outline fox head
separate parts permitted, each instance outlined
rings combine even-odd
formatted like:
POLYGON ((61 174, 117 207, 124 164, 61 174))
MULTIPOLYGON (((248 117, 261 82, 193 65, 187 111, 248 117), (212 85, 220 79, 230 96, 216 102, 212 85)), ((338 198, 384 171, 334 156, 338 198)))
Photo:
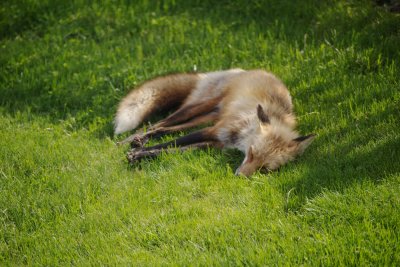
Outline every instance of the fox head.
POLYGON ((277 121, 271 121, 270 119, 264 111, 261 105, 258 105, 257 110, 257 116, 259 120, 259 127, 256 131, 257 133, 248 148, 244 159, 242 163, 236 171, 236 175, 242 175, 249 176, 262 167, 272 171, 277 169, 286 163, 294 159, 297 155, 301 155, 304 151, 313 141, 316 135, 312 134, 305 136, 300 136, 289 127, 277 121))

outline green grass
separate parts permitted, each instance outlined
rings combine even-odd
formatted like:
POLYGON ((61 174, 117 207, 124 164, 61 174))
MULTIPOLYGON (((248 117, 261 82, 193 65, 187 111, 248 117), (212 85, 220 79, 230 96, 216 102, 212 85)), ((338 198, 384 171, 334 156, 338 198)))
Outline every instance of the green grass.
POLYGON ((373 1, 249 1, 189 1, 183 0, 159 1, 4 1, 0 6, 0 265, 135 265, 280 265, 297 266, 400 265, 400 15, 375 6, 373 1), (180 71, 209 71, 233 67, 262 68, 276 73, 288 86, 292 93, 301 133, 317 132, 318 138, 302 157, 278 171, 267 174, 257 173, 248 179, 234 176, 233 172, 243 157, 239 152, 228 150, 189 151, 181 154, 163 156, 129 167, 125 158, 126 148, 114 145, 118 139, 112 135, 112 122, 117 103, 132 87, 156 75, 180 71))

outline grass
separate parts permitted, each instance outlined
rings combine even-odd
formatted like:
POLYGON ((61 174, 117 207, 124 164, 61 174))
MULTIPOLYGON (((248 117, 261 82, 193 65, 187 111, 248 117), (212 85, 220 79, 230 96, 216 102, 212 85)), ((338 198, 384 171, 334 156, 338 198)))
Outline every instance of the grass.
POLYGON ((0 10, 0 265, 309 265, 374 265, 400 265, 400 120, 400 15, 374 5, 373 1, 250 1, 180 1, 27 1, 1 1, 0 10), (208 71, 233 67, 262 68, 276 73, 288 86, 293 96, 300 131, 305 134, 315 132, 319 137, 303 156, 279 171, 267 174, 257 173, 248 179, 233 176, 233 171, 243 157, 239 152, 228 150, 189 151, 182 154, 166 155, 129 167, 124 154, 127 148, 116 147, 112 129, 112 121, 117 103, 132 87, 156 75, 180 71, 208 71))

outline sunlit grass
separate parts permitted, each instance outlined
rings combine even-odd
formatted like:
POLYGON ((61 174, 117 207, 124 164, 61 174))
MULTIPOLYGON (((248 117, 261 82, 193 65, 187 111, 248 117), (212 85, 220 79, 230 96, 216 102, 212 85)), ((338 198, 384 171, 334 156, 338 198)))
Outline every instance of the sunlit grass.
POLYGON ((300 3, 281 1, 178 1, 156 2, 103 1, 98 3, 39 1, 3 1, 0 9, 0 265, 302 265, 399 265, 400 192, 400 122, 399 15, 373 5, 373 1, 304 1, 300 3), (147 160, 129 167, 124 156, 127 148, 116 146, 112 130, 112 121, 117 103, 131 88, 156 75, 181 71, 209 71, 232 67, 262 68, 276 73, 288 86, 292 94, 301 133, 318 133, 318 138, 301 158, 273 173, 257 173, 248 179, 236 177, 233 173, 243 156, 238 151, 224 150, 188 151, 182 154, 163 155, 153 160, 147 160))

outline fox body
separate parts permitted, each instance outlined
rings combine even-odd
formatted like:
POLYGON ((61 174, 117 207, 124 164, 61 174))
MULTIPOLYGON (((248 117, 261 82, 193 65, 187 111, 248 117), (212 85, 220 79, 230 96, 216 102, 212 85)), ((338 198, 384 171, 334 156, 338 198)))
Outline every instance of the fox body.
POLYGON ((245 157, 235 174, 251 175, 258 169, 263 168, 274 170, 303 153, 313 140, 315 135, 300 136, 295 130, 296 122, 290 93, 282 82, 272 74, 262 70, 252 70, 232 69, 223 71, 189 74, 177 74, 160 77, 146 82, 136 89, 132 90, 120 103, 115 119, 115 134, 134 129, 145 119, 155 111, 180 105, 176 111, 166 118, 157 123, 144 132, 140 130, 122 142, 131 142, 133 148, 128 154, 128 160, 132 162, 148 156, 155 156, 163 150, 170 151, 176 151, 175 146, 182 150, 189 148, 210 146, 236 148, 245 153, 245 157), (143 146, 150 137, 158 137, 164 134, 189 128, 211 122, 211 126, 169 142, 150 147, 143 146))

